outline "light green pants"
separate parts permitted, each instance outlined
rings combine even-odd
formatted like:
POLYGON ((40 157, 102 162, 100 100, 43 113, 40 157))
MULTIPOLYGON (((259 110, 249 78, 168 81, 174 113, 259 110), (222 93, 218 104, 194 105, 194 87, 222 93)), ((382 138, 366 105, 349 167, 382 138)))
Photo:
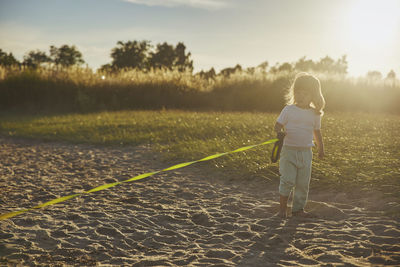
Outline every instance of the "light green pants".
POLYGON ((312 148, 302 148, 286 146, 283 146, 280 156, 280 161, 279 170, 281 175, 280 178, 279 193, 283 196, 289 196, 292 190, 294 190, 292 212, 294 212, 304 209, 308 197, 310 178, 311 178, 312 148))

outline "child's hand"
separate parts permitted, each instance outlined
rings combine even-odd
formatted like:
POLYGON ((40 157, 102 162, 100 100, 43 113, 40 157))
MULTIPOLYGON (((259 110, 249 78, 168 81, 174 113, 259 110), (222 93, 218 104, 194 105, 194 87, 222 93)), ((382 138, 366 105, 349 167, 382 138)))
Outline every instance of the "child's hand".
POLYGON ((277 133, 277 137, 279 140, 283 140, 286 135, 286 133, 281 131, 277 133))

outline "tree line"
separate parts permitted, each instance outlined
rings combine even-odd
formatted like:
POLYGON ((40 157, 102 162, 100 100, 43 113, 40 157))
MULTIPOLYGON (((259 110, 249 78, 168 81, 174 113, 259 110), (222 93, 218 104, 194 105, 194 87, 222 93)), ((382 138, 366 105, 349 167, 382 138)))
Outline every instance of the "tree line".
MULTIPOLYGON (((192 53, 186 51, 186 46, 181 42, 174 46, 165 42, 154 47, 149 41, 128 41, 126 42, 118 41, 116 46, 111 51, 112 62, 101 66, 100 71, 117 71, 123 69, 135 69, 146 70, 159 68, 176 69, 180 71, 193 71, 193 62, 190 58, 192 53)), ((5 67, 10 66, 24 66, 34 68, 44 65, 51 64, 55 66, 68 67, 76 65, 81 65, 85 63, 81 52, 73 45, 64 45, 57 47, 52 45, 49 49, 49 54, 44 51, 36 50, 29 51, 23 58, 23 62, 19 62, 11 53, 7 53, 0 49, 0 65, 5 67)))
POLYGON ((52 63, 57 66, 70 67, 68 66, 80 65, 86 62, 83 59, 82 54, 75 46, 63 45, 58 48, 52 45, 49 49, 49 54, 46 54, 46 52, 38 50, 32 50, 27 53, 23 58, 23 62, 20 62, 14 57, 12 53, 8 53, 8 54, 0 49, 0 65, 5 67, 12 66, 24 66, 34 68, 38 67, 45 64, 50 64, 52 63))
MULTIPOLYGON (((166 42, 157 44, 156 46, 152 45, 150 41, 145 40, 141 41, 134 40, 125 42, 118 41, 116 47, 112 48, 110 55, 112 59, 111 62, 101 66, 98 71, 103 72, 117 72, 123 69, 135 69, 146 71, 153 69, 163 69, 193 72, 193 61, 191 58, 191 53, 186 51, 186 46, 181 41, 175 46, 166 42)), ((244 68, 238 63, 236 66, 223 69, 217 74, 214 67, 207 71, 203 70, 196 74, 206 79, 214 79, 218 74, 227 77, 236 72, 244 72, 253 73, 257 70, 264 72, 275 73, 283 72, 308 71, 345 75, 347 74, 348 64, 346 55, 344 55, 336 60, 328 56, 322 58, 316 61, 302 57, 298 61, 290 63, 288 62, 280 63, 270 66, 267 61, 263 62, 256 67, 244 68)), ((35 68, 45 65, 50 65, 60 67, 68 67, 77 65, 81 65, 85 63, 82 53, 73 45, 65 45, 58 47, 51 45, 48 53, 40 50, 32 50, 25 54, 21 62, 16 59, 12 53, 7 53, 0 49, 0 66, 23 66, 31 68, 35 68)), ((369 71, 366 75, 368 79, 375 80, 380 80, 384 76, 378 71, 369 71)), ((387 79, 396 79, 396 74, 392 69, 386 76, 387 79)))

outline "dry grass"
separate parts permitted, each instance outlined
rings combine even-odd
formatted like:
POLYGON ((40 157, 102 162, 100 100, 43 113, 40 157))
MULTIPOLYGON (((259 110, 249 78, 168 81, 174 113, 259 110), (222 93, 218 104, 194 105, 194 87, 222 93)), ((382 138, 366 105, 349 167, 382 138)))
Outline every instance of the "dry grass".
MULTIPOLYGON (((160 109, 164 108, 177 109, 228 111, 279 111, 284 103, 283 97, 292 80, 294 73, 281 72, 273 75, 258 68, 253 71, 238 71, 228 76, 218 75, 212 79, 207 79, 199 75, 171 70, 153 70, 149 71, 129 70, 123 70, 116 73, 97 73, 88 68, 82 68, 74 67, 66 69, 49 68, 29 69, 6 69, 0 67, 0 110, 6 111, 13 110, 33 112, 81 112, 111 110, 142 109, 160 109)), ((400 108, 395 100, 400 98, 400 82, 396 80, 371 80, 366 78, 358 79, 344 76, 319 73, 315 74, 321 79, 323 93, 327 101, 327 111, 356 111, 400 113, 400 108)))

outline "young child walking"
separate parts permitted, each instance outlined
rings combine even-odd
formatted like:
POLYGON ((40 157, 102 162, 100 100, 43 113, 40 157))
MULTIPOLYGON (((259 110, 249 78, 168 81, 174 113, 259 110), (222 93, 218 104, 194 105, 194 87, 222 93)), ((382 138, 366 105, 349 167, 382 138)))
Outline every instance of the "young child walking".
POLYGON ((305 212, 304 209, 308 196, 311 173, 312 158, 313 136, 317 145, 318 151, 318 156, 321 160, 324 156, 324 147, 321 132, 321 119, 325 102, 321 89, 320 81, 314 76, 307 73, 299 73, 296 77, 287 95, 287 104, 280 113, 275 125, 275 130, 278 134, 283 132, 285 136, 280 157, 279 172, 280 170, 280 183, 279 187, 280 199, 280 210, 279 215, 283 218, 287 218, 287 204, 290 193, 294 190, 293 197, 292 216, 312 217, 309 213, 305 212))

